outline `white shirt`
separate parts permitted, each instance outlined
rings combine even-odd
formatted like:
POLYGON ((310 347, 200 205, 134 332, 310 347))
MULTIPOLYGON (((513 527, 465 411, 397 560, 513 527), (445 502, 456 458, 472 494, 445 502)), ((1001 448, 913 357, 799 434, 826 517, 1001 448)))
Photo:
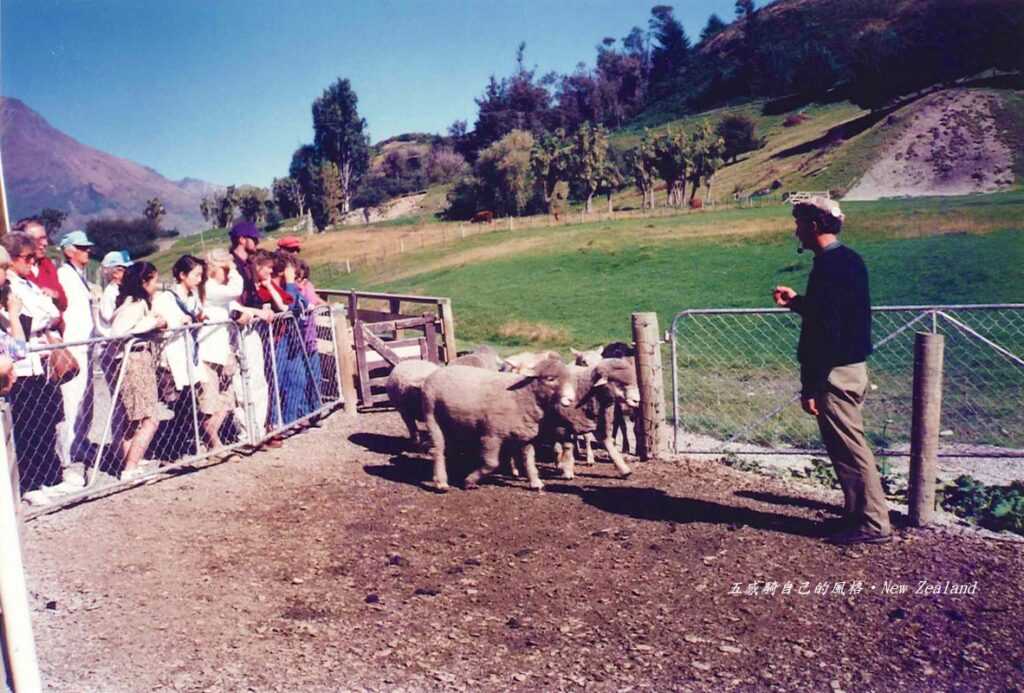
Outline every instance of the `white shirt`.
MULTIPOLYGON (((163 367, 169 369, 174 379, 176 389, 182 389, 190 384, 190 368, 195 382, 206 380, 205 369, 198 368, 193 359, 190 367, 189 360, 194 357, 195 345, 191 329, 180 329, 174 332, 169 332, 162 351, 160 363, 163 367)), ((153 311, 166 319, 168 331, 184 327, 190 319, 177 303, 176 297, 183 302, 188 310, 197 316, 201 311, 201 305, 197 294, 184 295, 177 285, 170 290, 157 292, 153 299, 153 311)))
MULTIPOLYGON (((45 334, 50 323, 61 316, 52 299, 37 286, 9 270, 7 274, 12 291, 22 302, 22 315, 32 319, 26 338, 30 348, 48 344, 45 334)), ((26 359, 15 362, 15 372, 18 377, 25 377, 44 374, 39 353, 30 353, 26 359)))
MULTIPOLYGON (((232 267, 227 275, 227 282, 222 284, 213 279, 207 281, 205 287, 205 302, 203 306, 207 318, 210 323, 229 321, 231 310, 239 310, 243 308, 239 302, 244 289, 243 277, 232 267)), ((206 362, 223 365, 232 361, 232 350, 229 326, 205 326, 199 334, 200 350, 200 359, 206 362)))
POLYGON ((64 342, 75 342, 87 340, 96 336, 96 323, 93 307, 92 290, 82 273, 69 262, 65 262, 57 269, 57 277, 66 295, 68 303, 64 313, 64 320, 65 324, 64 337, 64 342))
POLYGON ((98 333, 104 337, 109 337, 113 336, 113 320, 116 309, 116 301, 120 291, 120 285, 116 283, 112 282, 104 288, 100 301, 98 311, 96 328, 98 333))

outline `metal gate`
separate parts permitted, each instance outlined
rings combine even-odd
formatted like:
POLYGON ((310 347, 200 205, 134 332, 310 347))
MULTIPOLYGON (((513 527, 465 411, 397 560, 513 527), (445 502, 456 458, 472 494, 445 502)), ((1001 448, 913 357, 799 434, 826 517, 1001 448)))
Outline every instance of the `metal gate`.
MULTIPOLYGON (((868 361, 871 384, 864 410, 867 436, 879 456, 909 456, 914 332, 927 331, 945 335, 944 382, 940 457, 1024 457, 1024 304, 931 306, 886 306, 873 308, 874 353, 868 361)), ((673 318, 671 334, 674 446, 676 452, 719 454, 726 452, 749 454, 822 454, 815 420, 803 413, 799 405, 799 371, 795 356, 801 318, 785 308, 765 309, 714 309, 681 311, 673 318)))

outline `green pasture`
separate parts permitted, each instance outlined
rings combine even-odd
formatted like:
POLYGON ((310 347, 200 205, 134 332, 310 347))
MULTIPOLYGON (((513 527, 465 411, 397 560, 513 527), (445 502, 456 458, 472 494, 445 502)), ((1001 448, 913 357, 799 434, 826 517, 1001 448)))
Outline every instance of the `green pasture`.
MULTIPOLYGON (((813 256, 796 254, 788 207, 778 206, 496 233, 390 259, 387 264, 346 275, 321 265, 313 272, 319 286, 452 297, 460 344, 491 343, 504 352, 541 348, 588 347, 610 341, 630 339, 630 313, 656 311, 663 331, 671 327, 674 315, 689 308, 769 308, 771 288, 781 283, 803 290, 813 256)), ((874 305, 1024 303, 1024 193, 1013 192, 987 196, 847 203, 843 240, 863 255, 871 273, 874 305)), ((677 360, 683 393, 679 414, 683 428, 723 439, 748 427, 799 389, 793 356, 800 323, 792 315, 685 319, 680 323, 677 360)), ((1021 447, 1020 431, 1024 429, 1019 393, 1024 386, 1024 371, 945 325, 948 342, 946 402, 943 425, 954 433, 949 440, 1021 447)), ((879 349, 871 363, 874 384, 866 414, 870 438, 877 448, 906 443, 909 432, 913 328, 879 349)), ((815 423, 794 405, 743 435, 744 442, 809 446, 818 444, 815 423)), ((987 314, 956 313, 956 317, 1019 354, 1024 350, 1024 320, 1010 323, 987 314)), ((876 342, 909 320, 911 314, 876 315, 876 342)), ((666 391, 671 398, 671 353, 665 348, 666 391)))

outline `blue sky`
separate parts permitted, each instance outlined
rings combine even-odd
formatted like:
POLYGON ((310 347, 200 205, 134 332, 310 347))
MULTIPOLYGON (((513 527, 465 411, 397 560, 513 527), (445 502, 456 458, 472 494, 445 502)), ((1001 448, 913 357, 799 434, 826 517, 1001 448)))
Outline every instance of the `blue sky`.
MULTIPOLYGON (((56 127, 84 143, 149 166, 172 180, 188 176, 223 184, 269 184, 273 177, 286 175, 293 150, 312 139, 310 104, 337 77, 350 78, 373 142, 404 132, 443 132, 455 119, 475 120, 475 97, 481 94, 490 74, 510 75, 518 42, 527 42, 526 63, 542 72, 570 72, 580 60, 592 65, 597 44, 604 36, 623 37, 637 24, 645 29, 652 3, 633 0, 524 0, 516 3, 473 0, 360 0, 2 0, 0 7, 0 93, 22 100, 56 127)), ((734 0, 676 0, 676 14, 694 41, 712 12, 731 22, 734 0)))

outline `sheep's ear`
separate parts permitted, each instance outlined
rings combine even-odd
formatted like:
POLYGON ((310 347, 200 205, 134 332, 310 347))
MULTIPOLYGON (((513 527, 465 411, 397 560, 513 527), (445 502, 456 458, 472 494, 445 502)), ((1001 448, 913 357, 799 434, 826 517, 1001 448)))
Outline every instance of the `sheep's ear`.
POLYGON ((582 352, 570 347, 570 350, 573 356, 579 356, 583 354, 585 352, 582 352))
POLYGON ((592 384, 595 387, 600 387, 608 384, 609 381, 607 377, 602 376, 592 384))

